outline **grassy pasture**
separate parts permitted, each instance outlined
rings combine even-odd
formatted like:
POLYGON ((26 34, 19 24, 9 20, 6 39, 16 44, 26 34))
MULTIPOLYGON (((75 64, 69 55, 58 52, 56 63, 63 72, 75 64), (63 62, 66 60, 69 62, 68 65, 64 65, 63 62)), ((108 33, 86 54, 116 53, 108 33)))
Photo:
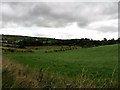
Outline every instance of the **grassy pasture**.
POLYGON ((102 79, 95 79, 94 77, 92 78, 83 70, 85 69, 83 69, 81 74, 74 79, 69 78, 65 76, 61 76, 60 74, 48 71, 49 70, 42 70, 44 69, 37 70, 36 68, 33 70, 20 64, 8 59, 4 58, 3 62, 2 75, 2 88, 29 88, 30 90, 34 88, 49 88, 47 89, 56 88, 67 88, 65 89, 74 88, 116 88, 118 85, 117 81, 115 79, 108 77, 110 78, 102 79))
MULTIPOLYGON (((86 72, 88 73, 95 76, 97 78, 101 77, 104 78, 110 77, 114 71, 114 75, 117 77, 118 53, 118 45, 105 45, 107 46, 102 46, 90 48, 81 48, 70 50, 65 51, 61 52, 57 52, 45 53, 45 47, 41 48, 40 48, 37 50, 35 50, 35 48, 33 53, 28 52, 26 53, 21 52, 7 53, 2 55, 6 57, 7 57, 20 63, 31 68, 40 68, 47 69, 51 71, 56 72, 62 75, 66 75, 69 77, 74 77, 82 73, 83 68, 88 71, 86 72)), ((47 47, 47 50, 52 49, 61 48, 52 46, 54 47, 50 46, 52 47, 47 47)))

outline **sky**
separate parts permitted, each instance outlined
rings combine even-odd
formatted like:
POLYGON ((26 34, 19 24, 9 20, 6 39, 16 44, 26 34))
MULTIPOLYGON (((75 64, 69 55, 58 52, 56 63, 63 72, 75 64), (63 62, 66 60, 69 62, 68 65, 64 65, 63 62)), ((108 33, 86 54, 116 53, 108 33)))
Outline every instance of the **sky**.
POLYGON ((117 39, 118 37, 118 3, 116 2, 3 2, 2 4, 1 2, 2 9, 0 12, 2 18, 0 18, 0 34, 19 35, 29 36, 40 37, 44 37, 60 39, 73 39, 88 38, 96 40, 102 40, 103 38, 112 39, 112 38, 117 39))

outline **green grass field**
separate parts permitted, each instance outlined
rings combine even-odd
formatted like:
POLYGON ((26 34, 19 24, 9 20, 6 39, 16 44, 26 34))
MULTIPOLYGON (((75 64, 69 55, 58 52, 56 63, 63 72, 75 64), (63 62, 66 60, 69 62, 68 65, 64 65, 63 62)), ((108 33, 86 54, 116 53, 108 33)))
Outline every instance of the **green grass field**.
MULTIPOLYGON (((107 46, 102 46, 90 48, 79 48, 77 49, 60 52, 58 52, 44 53, 45 49, 40 49, 36 50, 35 49, 33 53, 19 52, 9 53, 3 54, 3 58, 4 56, 21 63, 22 64, 31 68, 39 68, 48 69, 49 71, 56 72, 62 75, 66 75, 69 77, 73 77, 73 78, 78 75, 82 73, 83 68, 90 74, 97 78, 101 77, 104 78, 111 76, 114 71, 115 78, 116 77, 117 77, 118 70, 117 72, 118 66, 118 45, 105 45, 107 46)), ((52 48, 55 49, 55 47, 52 48)))

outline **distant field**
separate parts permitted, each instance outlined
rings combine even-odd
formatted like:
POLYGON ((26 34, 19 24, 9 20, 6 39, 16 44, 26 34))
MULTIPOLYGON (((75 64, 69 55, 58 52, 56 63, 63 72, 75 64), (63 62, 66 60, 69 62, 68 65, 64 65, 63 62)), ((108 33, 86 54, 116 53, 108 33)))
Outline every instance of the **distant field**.
MULTIPOLYGON (((117 77, 117 72, 118 66, 117 68, 118 62, 118 45, 105 45, 107 46, 102 46, 90 48, 80 48, 72 50, 65 51, 59 52, 55 52, 45 53, 45 47, 42 49, 34 50, 34 52, 33 53, 27 52, 29 53, 23 52, 24 53, 20 52, 8 53, 3 54, 3 58, 6 57, 11 58, 9 59, 14 60, 21 63, 22 64, 26 66, 26 65, 31 68, 40 68, 47 69, 51 71, 59 73, 62 75, 66 75, 70 77, 75 77, 75 76, 80 74, 83 69, 83 68, 88 71, 86 72, 93 75, 97 78, 101 77, 105 78, 109 76, 115 71, 115 77, 117 77)), ((50 49, 55 49, 60 47, 51 47, 50 49)), ((49 48, 47 48, 48 49, 49 51, 49 48)))

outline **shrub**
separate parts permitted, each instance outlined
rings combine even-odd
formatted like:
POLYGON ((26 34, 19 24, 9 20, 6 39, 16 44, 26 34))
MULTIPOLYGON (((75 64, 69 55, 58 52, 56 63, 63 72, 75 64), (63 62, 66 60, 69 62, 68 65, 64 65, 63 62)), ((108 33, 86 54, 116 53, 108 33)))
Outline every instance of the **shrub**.
POLYGON ((45 53, 48 53, 48 51, 45 51, 45 53))
POLYGON ((25 45, 21 45, 23 44, 19 45, 18 44, 18 48, 26 48, 25 45))
POLYGON ((28 52, 33 52, 33 50, 29 49, 25 50, 28 52))
POLYGON ((11 48, 7 49, 7 51, 11 52, 15 52, 15 49, 9 49, 11 48))

